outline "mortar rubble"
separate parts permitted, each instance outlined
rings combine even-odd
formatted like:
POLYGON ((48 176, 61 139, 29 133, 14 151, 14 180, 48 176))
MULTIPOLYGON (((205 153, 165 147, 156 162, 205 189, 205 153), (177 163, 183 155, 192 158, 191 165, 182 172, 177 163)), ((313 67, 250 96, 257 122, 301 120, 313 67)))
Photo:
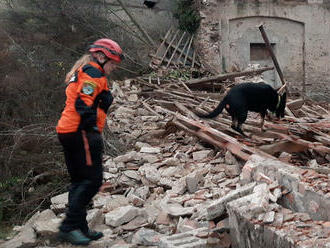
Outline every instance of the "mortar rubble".
MULTIPOLYGON (((92 207, 88 212, 88 221, 91 228, 105 232, 104 237, 98 241, 92 241, 89 247, 250 247, 305 247, 330 247, 330 220, 329 175, 314 170, 301 168, 275 158, 266 157, 259 154, 252 155, 245 161, 227 149, 215 148, 200 142, 199 138, 175 127, 171 123, 176 110, 172 108, 174 102, 164 100, 156 96, 167 91, 160 86, 154 87, 145 81, 137 79, 114 83, 114 91, 115 101, 111 108, 108 120, 110 132, 117 135, 120 143, 130 149, 127 153, 114 157, 104 156, 104 183, 99 193, 94 197, 92 207), (154 88, 155 98, 145 98, 142 94, 145 87, 154 88), (141 94, 139 99, 132 95, 141 94)), ((49 216, 46 221, 58 224, 63 217, 67 200, 64 194, 53 199, 50 209, 35 214, 22 228, 18 235, 5 243, 3 247, 72 247, 67 244, 60 244, 55 241, 56 228, 42 227, 41 216, 49 216)), ((244 140, 229 132, 238 142, 257 144, 256 139, 244 140)), ((180 102, 190 103, 195 98, 188 95, 180 102)), ((263 142, 269 141, 264 137, 263 142)))

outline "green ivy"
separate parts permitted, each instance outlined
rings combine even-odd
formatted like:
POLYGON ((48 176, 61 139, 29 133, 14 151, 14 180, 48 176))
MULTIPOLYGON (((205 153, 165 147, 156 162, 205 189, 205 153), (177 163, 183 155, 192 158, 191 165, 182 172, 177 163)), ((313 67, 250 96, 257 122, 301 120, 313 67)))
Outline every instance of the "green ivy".
POLYGON ((179 23, 179 27, 181 30, 189 32, 191 34, 195 33, 196 31, 199 27, 200 23, 200 19, 201 19, 198 13, 195 8, 194 4, 194 0, 179 0, 177 3, 177 9, 174 14, 174 17, 178 19, 179 23))

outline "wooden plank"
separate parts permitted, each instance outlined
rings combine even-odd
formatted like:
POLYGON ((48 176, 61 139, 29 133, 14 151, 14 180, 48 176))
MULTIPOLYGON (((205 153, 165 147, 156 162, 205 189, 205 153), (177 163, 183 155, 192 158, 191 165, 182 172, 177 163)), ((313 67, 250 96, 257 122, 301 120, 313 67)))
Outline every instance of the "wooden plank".
POLYGON ((193 54, 193 59, 192 63, 191 68, 194 68, 195 62, 196 53, 194 49, 193 54))
MULTIPOLYGON (((187 61, 188 59, 191 63, 193 59, 192 57, 188 55, 187 57, 187 61)), ((195 64, 199 67, 202 67, 202 65, 198 62, 196 60, 195 64)), ((180 53, 183 51, 179 48, 178 47, 177 52, 177 53, 181 52, 180 53)), ((172 45, 171 46, 172 48, 176 48, 172 45)), ((185 56, 186 55, 188 54, 184 52, 185 56)), ((169 44, 168 43, 167 40, 165 43, 169 44)), ((189 43, 190 41, 192 39, 189 39, 189 43)), ((183 65, 183 62, 182 63, 183 65)))
MULTIPOLYGON (((165 58, 169 49, 172 45, 172 44, 176 38, 177 34, 178 36, 179 31, 178 29, 172 38, 170 42, 168 47, 166 49, 163 56, 162 57, 159 64, 161 64, 165 58)), ((165 42, 166 44, 166 39, 165 42)))
POLYGON ((176 114, 173 123, 179 127, 190 133, 195 135, 212 144, 218 147, 228 149, 232 153, 242 159, 246 161, 253 154, 258 154, 263 157, 274 158, 274 157, 262 151, 245 145, 239 142, 234 138, 224 133, 210 127, 203 125, 199 122, 189 119, 179 114, 176 114))
POLYGON ((182 64, 184 63, 180 61, 181 58, 184 52, 184 51, 186 48, 188 44, 190 39, 188 38, 185 43, 184 47, 183 47, 177 60, 177 62, 181 62, 182 64))
POLYGON ((172 32, 172 28, 170 28, 167 32, 165 36, 157 50, 155 54, 156 58, 158 56, 160 55, 158 55, 162 47, 163 45, 164 47, 165 41, 171 33, 172 32))
POLYGON ((290 108, 288 109, 292 110, 290 111, 300 109, 304 103, 304 99, 300 99, 302 98, 294 100, 293 101, 287 102, 286 106, 290 108))
POLYGON ((166 66, 167 68, 171 62, 173 58, 176 53, 176 52, 182 41, 184 36, 185 36, 186 32, 184 32, 178 42, 172 54, 172 55, 169 60, 166 66))
POLYGON ((194 35, 192 35, 188 46, 185 58, 183 64, 185 66, 189 53, 190 49, 193 39, 194 35))

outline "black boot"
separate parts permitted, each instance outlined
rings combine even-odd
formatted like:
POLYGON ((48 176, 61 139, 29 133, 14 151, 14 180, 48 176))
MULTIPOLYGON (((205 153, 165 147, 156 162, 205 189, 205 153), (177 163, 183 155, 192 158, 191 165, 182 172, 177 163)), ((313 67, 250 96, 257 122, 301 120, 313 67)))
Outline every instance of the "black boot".
POLYGON ((97 240, 103 237, 104 236, 102 232, 98 232, 93 230, 88 230, 88 232, 84 232, 84 235, 90 239, 93 240, 97 240))
POLYGON ((87 245, 90 243, 91 239, 87 237, 79 230, 72 230, 74 231, 66 232, 60 231, 58 234, 58 238, 63 241, 66 241, 74 245, 87 245))

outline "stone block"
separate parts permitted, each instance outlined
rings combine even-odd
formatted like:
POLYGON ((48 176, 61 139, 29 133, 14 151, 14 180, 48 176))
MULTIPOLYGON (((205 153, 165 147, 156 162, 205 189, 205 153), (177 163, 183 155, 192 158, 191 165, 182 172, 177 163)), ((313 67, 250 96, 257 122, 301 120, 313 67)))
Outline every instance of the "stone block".
POLYGON ((227 203, 234 200, 249 194, 252 192, 256 184, 257 183, 250 183, 236 190, 232 191, 223 197, 217 200, 210 204, 211 205, 207 207, 207 217, 206 215, 207 220, 211 220, 222 215, 225 211, 227 203))

